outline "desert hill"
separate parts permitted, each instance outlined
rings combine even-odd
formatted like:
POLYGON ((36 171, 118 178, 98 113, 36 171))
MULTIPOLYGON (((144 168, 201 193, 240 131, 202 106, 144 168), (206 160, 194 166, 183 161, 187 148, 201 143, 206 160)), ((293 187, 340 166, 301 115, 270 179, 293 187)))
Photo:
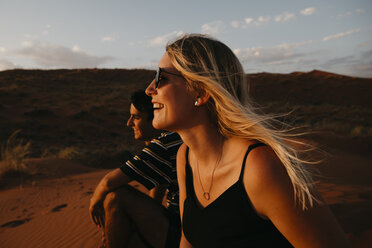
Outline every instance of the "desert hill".
POLYGON ((130 93, 139 88, 143 88, 153 77, 153 72, 144 70, 37 70, 13 70, 0 72, 0 139, 2 143, 16 130, 21 129, 20 135, 26 140, 31 141, 32 157, 39 157, 45 154, 56 154, 62 149, 69 147, 76 149, 82 159, 95 157, 92 162, 96 164, 108 154, 115 154, 131 147, 135 150, 136 146, 133 142, 131 131, 125 127, 129 112, 128 108, 130 93))
POLYGON ((337 106, 358 106, 366 108, 372 108, 372 103, 369 98, 372 94, 372 79, 351 77, 315 70, 307 73, 299 72, 295 72, 288 74, 275 74, 267 73, 247 74, 248 81, 252 84, 251 88, 253 97, 260 103, 265 104, 265 102, 279 102, 297 105, 305 104, 310 105, 328 104, 337 106))
MULTIPOLYGON (((0 72, 0 141, 2 145, 15 130, 21 129, 20 135, 26 140, 31 142, 31 157, 38 157, 48 154, 56 154, 67 148, 72 148, 80 155, 76 156, 90 165, 99 166, 103 162, 119 156, 125 150, 133 151, 139 148, 140 144, 133 142, 131 131, 125 127, 129 114, 128 106, 130 93, 139 88, 144 88, 153 78, 155 72, 149 70, 101 69, 81 69, 77 70, 12 70, 0 72)), ((251 97, 258 103, 265 107, 265 111, 272 113, 286 113, 291 111, 297 124, 306 125, 313 130, 331 131, 332 133, 371 140, 372 132, 372 103, 370 99, 372 92, 372 79, 350 77, 319 71, 305 72, 296 72, 288 74, 277 74, 265 73, 247 74, 251 97)))

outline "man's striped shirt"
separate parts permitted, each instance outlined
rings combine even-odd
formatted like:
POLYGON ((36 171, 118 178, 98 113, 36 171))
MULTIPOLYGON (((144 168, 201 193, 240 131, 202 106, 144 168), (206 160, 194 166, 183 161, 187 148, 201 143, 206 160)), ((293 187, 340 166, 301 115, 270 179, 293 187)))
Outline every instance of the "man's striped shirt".
POLYGON ((151 141, 149 145, 144 148, 139 154, 130 159, 122 166, 120 168, 126 175, 142 184, 149 190, 159 185, 166 186, 168 189, 167 199, 168 207, 178 211, 178 199, 179 191, 177 182, 176 165, 176 157, 178 149, 183 142, 178 134, 174 132, 161 134, 161 136, 151 141))

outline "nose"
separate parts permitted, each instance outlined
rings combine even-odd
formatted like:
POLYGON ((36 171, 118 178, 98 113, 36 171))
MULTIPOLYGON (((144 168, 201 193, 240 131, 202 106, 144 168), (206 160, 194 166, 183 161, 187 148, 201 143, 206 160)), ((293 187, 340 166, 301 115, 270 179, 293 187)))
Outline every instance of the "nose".
POLYGON ((128 127, 134 126, 133 125, 133 120, 132 116, 130 116, 126 124, 128 127))
POLYGON ((152 80, 150 84, 148 86, 145 91, 146 95, 151 96, 156 92, 155 84, 155 80, 156 79, 152 80))

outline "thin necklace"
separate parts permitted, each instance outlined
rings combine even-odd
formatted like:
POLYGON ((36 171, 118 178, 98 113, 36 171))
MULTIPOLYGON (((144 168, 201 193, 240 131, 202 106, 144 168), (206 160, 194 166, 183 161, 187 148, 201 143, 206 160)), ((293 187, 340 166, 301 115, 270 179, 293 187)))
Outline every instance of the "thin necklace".
POLYGON ((216 163, 212 172, 211 183, 208 191, 205 191, 200 177, 200 173, 199 168, 198 161, 196 158, 196 162, 198 173, 198 175, 199 181, 203 191, 203 196, 206 200, 210 200, 210 194, 213 184, 213 180, 215 171, 219 164, 222 157, 223 146, 222 146, 219 158, 217 159, 216 163))

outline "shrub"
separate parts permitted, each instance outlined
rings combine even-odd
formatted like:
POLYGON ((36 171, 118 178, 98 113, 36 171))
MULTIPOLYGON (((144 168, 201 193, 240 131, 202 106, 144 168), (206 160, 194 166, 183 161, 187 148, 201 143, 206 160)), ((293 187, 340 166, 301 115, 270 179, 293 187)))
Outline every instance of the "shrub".
POLYGON ((71 146, 69 147, 61 148, 61 149, 54 147, 47 149, 42 153, 41 157, 44 158, 56 158, 71 159, 75 158, 79 153, 75 147, 71 146))
POLYGON ((67 147, 60 150, 57 155, 57 158, 71 159, 75 157, 77 154, 78 156, 78 152, 72 145, 71 147, 67 147))
POLYGON ((30 154, 30 148, 31 144, 30 142, 26 142, 22 139, 17 138, 17 136, 21 130, 16 130, 8 139, 5 145, 1 145, 1 157, 2 165, 0 168, 0 178, 2 178, 4 174, 11 172, 27 172, 27 168, 22 161, 30 154))

